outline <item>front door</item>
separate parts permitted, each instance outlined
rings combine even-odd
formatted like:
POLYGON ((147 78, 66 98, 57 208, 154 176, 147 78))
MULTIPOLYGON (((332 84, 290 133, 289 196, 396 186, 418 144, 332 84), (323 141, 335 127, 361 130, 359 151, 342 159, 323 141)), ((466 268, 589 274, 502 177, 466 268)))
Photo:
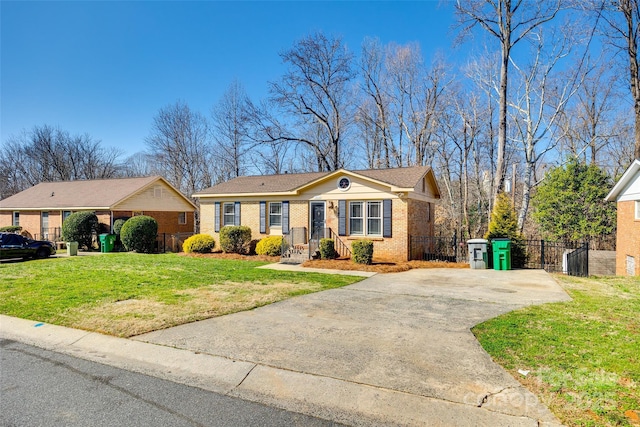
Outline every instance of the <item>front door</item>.
POLYGON ((325 219, 325 202, 311 202, 310 205, 311 214, 310 217, 311 223, 310 227, 311 233, 311 239, 315 240, 324 237, 325 219))

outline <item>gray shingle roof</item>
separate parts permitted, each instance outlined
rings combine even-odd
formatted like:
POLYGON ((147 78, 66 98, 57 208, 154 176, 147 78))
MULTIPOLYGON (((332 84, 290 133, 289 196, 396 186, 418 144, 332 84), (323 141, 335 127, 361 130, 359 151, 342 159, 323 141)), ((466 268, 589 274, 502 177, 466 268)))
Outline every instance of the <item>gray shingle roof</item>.
MULTIPOLYGON (((194 196, 202 196, 222 194, 238 194, 291 192, 303 186, 337 172, 314 172, 308 173, 250 176, 239 177, 226 182, 221 183, 198 192, 194 196)), ((346 172, 351 172, 372 179, 386 183, 396 187, 409 188, 414 187, 431 168, 427 166, 417 166, 402 168, 356 170, 352 171, 344 170, 346 172)))
POLYGON ((0 201, 0 210, 14 209, 63 208, 90 208, 109 207, 139 191, 160 178, 158 175, 149 177, 96 180, 85 180, 50 182, 44 182, 0 201))

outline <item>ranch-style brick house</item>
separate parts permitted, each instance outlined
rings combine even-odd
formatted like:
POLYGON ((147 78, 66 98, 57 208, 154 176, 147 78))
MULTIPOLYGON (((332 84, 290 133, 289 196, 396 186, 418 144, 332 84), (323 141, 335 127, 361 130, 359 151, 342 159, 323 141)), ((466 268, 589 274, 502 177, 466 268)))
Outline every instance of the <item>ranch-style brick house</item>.
POLYGON ((40 239, 59 240, 62 222, 73 212, 84 211, 94 211, 99 221, 111 229, 115 219, 140 215, 149 215, 157 220, 159 233, 174 233, 193 232, 196 206, 163 178, 159 176, 152 177, 44 182, 0 201, 0 227, 14 225, 22 227, 22 232, 40 239))
POLYGON ((228 225, 243 225, 252 228, 252 238, 256 240, 273 235, 295 236, 291 244, 304 244, 318 236, 332 237, 350 249, 351 243, 358 239, 368 239, 374 241, 374 256, 379 259, 410 260, 409 235, 432 236, 434 224, 434 203, 441 197, 433 171, 428 165, 415 167, 384 169, 352 170, 342 169, 330 172, 303 173, 262 176, 242 176, 209 188, 192 195, 200 200, 201 232, 210 234, 219 242, 219 228, 228 225))
POLYGON ((637 159, 630 165, 621 178, 606 197, 606 201, 616 201, 617 205, 616 263, 616 275, 625 275, 629 276, 640 275, 640 159, 637 159))

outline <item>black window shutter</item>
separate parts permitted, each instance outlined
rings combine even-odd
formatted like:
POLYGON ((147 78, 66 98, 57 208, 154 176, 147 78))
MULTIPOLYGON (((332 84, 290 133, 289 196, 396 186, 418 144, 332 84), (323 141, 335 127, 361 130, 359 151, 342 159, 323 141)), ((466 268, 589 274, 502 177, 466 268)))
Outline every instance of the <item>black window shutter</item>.
POLYGON ((220 230, 220 202, 215 202, 214 205, 214 232, 219 232, 220 230))
POLYGON ((384 199, 383 202, 383 237, 392 237, 392 199, 384 199))
POLYGON ((234 225, 236 226, 240 226, 241 224, 240 205, 241 205, 240 202, 234 202, 234 225))
POLYGON ((260 226, 259 224, 260 229, 260 233, 264 234, 265 232, 266 234, 266 202, 264 201, 260 201, 260 214, 259 212, 260 218, 260 226))
POLYGON ((346 236, 347 233, 346 228, 346 200, 339 200, 338 203, 338 220, 339 218, 338 227, 338 235, 341 236, 346 236))
POLYGON ((290 225, 289 220, 289 201, 283 201, 281 206, 282 210, 281 215, 282 213, 282 233, 286 235, 289 234, 290 225))

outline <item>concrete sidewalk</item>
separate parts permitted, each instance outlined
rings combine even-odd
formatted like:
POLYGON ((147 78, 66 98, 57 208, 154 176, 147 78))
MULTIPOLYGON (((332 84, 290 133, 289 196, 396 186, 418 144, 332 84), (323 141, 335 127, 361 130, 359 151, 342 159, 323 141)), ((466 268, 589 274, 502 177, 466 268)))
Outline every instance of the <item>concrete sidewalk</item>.
POLYGON ((557 420, 536 398, 490 359, 469 331, 471 326, 486 319, 525 305, 569 299, 559 286, 544 271, 505 271, 443 270, 413 270, 402 273, 377 275, 351 286, 294 298, 257 309, 150 333, 131 339, 124 339, 2 316, 0 320, 0 336, 68 354, 233 396, 352 425, 534 426, 558 424, 557 420))

